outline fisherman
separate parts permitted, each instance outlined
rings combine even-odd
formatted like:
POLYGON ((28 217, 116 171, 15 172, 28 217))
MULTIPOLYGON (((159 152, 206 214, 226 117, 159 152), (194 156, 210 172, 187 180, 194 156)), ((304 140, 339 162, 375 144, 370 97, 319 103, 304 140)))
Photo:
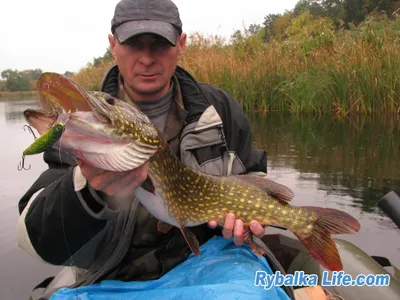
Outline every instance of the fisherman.
MULTIPOLYGON (((157 231, 157 220, 143 207, 134 200, 135 188, 146 183, 148 163, 134 170, 119 173, 95 169, 51 148, 43 154, 48 167, 19 201, 20 217, 17 230, 19 245, 33 256, 52 264, 67 266, 49 284, 41 299, 48 299, 59 287, 88 285, 106 279, 132 281, 158 278, 186 259, 191 252, 178 228, 165 234, 157 231)), ((248 173, 267 175, 267 154, 253 147, 251 130, 249 121, 236 100, 222 90, 210 85, 197 82, 187 71, 177 65, 184 53, 187 35, 183 32, 178 8, 169 0, 122 0, 116 6, 109 37, 110 49, 117 64, 107 71, 100 90, 129 103, 136 103, 140 108, 163 133, 170 147, 183 163, 192 168, 216 175, 228 175, 248 173)), ((228 239, 233 238, 234 243, 239 246, 244 243, 244 224, 232 214, 228 214, 222 229, 218 229, 215 220, 191 229, 202 244, 218 233, 228 239)), ((254 220, 249 228, 260 239, 264 234, 264 228, 254 220)))

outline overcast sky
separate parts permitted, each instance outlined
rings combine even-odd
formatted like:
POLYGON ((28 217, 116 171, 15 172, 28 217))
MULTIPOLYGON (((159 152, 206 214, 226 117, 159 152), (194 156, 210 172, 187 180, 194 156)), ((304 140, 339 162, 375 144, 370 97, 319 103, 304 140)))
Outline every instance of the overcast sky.
MULTIPOLYGON (((74 72, 78 71, 94 58, 104 54, 108 46, 108 36, 115 6, 119 0, 71 0, 67 1, 47 0, 21 0, 17 1, 0 0, 0 72, 6 69, 16 69, 20 70, 40 68, 44 71, 50 71, 62 73, 68 70, 74 72)), ((247 26, 253 23, 262 24, 265 16, 271 13, 282 13, 286 10, 292 10, 297 0, 281 0, 277 1, 265 0, 204 0, 200 1, 184 0, 174 0, 180 11, 184 31, 189 34, 196 31, 206 34, 217 34, 229 38, 234 30, 243 28, 243 23, 247 26)))

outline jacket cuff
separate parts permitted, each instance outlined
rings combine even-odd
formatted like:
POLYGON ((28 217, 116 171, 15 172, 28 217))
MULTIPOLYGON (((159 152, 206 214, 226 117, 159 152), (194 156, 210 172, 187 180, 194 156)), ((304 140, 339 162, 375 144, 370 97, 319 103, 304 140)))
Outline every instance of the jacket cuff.
POLYGON ((73 183, 75 192, 80 191, 87 185, 87 179, 82 175, 81 170, 79 166, 76 166, 73 171, 73 183))
POLYGON ((16 232, 17 242, 18 246, 24 250, 33 257, 38 259, 42 262, 47 263, 44 259, 42 259, 36 251, 33 245, 29 236, 25 221, 28 212, 37 195, 38 195, 44 190, 42 189, 41 189, 35 193, 31 198, 27 204, 19 217, 18 221, 17 222, 16 232))
POLYGON ((97 218, 101 218, 102 211, 107 207, 107 203, 102 199, 101 195, 102 193, 94 190, 88 183, 86 178, 82 175, 80 167, 76 166, 73 171, 73 182, 74 190, 76 193, 78 198, 83 206, 93 217, 97 218))

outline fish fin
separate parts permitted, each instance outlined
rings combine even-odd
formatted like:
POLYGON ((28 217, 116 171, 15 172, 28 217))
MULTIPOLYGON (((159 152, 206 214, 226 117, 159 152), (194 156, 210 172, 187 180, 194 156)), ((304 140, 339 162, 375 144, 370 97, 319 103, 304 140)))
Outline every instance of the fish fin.
POLYGON ((254 185, 258 187, 266 192, 270 195, 278 200, 283 204, 287 204, 289 202, 294 198, 294 194, 292 190, 285 186, 264 177, 258 176, 248 175, 234 175, 237 179, 242 180, 246 182, 254 185))
POLYGON ((313 209, 317 214, 317 219, 312 224, 313 227, 311 233, 306 235, 300 232, 294 232, 294 233, 314 259, 324 267, 329 270, 334 271, 339 271, 343 269, 342 263, 335 243, 331 237, 332 234, 346 234, 358 232, 360 228, 360 223, 352 216, 342 211, 328 208, 312 207, 301 207, 308 210, 313 209))
POLYGON ((153 183, 150 177, 148 176, 145 181, 141 184, 142 189, 143 188, 150 193, 153 193, 151 194, 155 195, 155 188, 153 183))
POLYGON ((244 234, 244 242, 248 243, 253 253, 260 257, 262 257, 265 253, 263 249, 256 243, 254 242, 253 237, 253 233, 250 231, 252 230, 246 230, 244 234))
POLYGON ((168 233, 174 226, 171 225, 160 220, 159 220, 157 224, 157 228, 159 232, 167 234, 165 233, 168 233))
POLYGON ((199 242, 197 238, 194 233, 190 231, 191 230, 185 227, 180 227, 182 233, 189 247, 193 253, 197 256, 201 255, 200 254, 199 246, 199 242))

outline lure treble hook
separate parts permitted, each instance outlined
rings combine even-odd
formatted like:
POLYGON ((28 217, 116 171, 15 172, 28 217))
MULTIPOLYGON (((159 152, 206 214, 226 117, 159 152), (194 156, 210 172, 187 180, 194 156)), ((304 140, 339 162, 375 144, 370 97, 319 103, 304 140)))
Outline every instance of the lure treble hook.
POLYGON ((25 160, 25 156, 22 156, 22 158, 18 166, 17 167, 18 171, 21 171, 22 169, 26 170, 30 170, 31 166, 30 164, 29 167, 30 168, 25 168, 24 164, 25 160))
POLYGON ((27 125, 24 125, 23 128, 25 132, 27 127, 28 129, 28 130, 33 136, 36 141, 37 138, 34 132, 33 133, 33 128, 32 130, 31 126, 27 125))

